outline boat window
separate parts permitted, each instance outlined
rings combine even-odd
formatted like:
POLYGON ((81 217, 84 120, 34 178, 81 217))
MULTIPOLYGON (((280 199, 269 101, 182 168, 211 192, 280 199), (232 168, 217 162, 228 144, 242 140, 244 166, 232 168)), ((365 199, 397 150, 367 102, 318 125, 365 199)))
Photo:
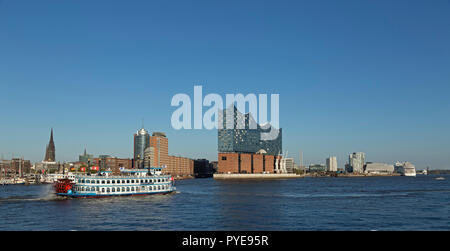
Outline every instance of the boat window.
POLYGON ((110 180, 106 180, 108 181, 105 183, 110 184, 110 180))
POLYGON ((112 188, 112 192, 115 192, 115 188, 112 188))
POLYGON ((135 190, 134 187, 131 187, 131 191, 134 191, 135 190))
POLYGON ((131 191, 130 190, 130 187, 127 187, 127 192, 131 191))
POLYGON ((115 180, 112 180, 112 184, 115 184, 115 180))
POLYGON ((102 184, 105 184, 105 180, 102 180, 102 184))
POLYGON ((110 192, 110 188, 107 188, 106 192, 107 191, 108 194, 110 192))
POLYGON ((105 192, 105 188, 102 188, 102 192, 105 192))
POLYGON ((122 187, 122 192, 125 192, 125 187, 122 187))
POLYGON ((127 183, 130 183, 130 180, 127 180, 127 183))

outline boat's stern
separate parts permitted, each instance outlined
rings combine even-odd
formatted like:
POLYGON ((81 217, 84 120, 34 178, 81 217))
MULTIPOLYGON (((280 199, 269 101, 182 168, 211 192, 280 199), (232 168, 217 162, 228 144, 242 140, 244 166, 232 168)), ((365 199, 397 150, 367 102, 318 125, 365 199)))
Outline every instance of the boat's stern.
POLYGON ((56 195, 61 196, 69 196, 73 194, 72 188, 73 188, 74 183, 69 179, 58 179, 54 186, 56 195))

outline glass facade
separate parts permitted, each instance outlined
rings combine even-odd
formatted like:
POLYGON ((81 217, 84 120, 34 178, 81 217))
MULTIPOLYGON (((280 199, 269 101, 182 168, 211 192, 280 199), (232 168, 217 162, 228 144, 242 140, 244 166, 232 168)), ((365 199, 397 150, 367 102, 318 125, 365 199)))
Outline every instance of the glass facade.
POLYGON ((218 152, 225 152, 255 153, 263 149, 267 154, 274 155, 282 154, 282 130, 273 128, 271 126, 264 130, 259 124, 258 126, 250 114, 243 114, 238 111, 236 107, 234 107, 221 111, 218 121, 219 125, 218 136, 218 152), (261 140, 261 133, 269 132, 272 130, 278 130, 278 136, 273 140, 261 140), (229 125, 233 125, 234 128, 228 128, 226 123, 227 111, 234 108, 234 114, 232 117, 232 124, 228 123, 229 125), (256 125, 254 129, 250 128, 253 122, 256 125))
POLYGON ((143 128, 142 127, 134 136, 134 155, 135 167, 138 168, 143 168, 144 166, 145 149, 150 146, 150 136, 147 131, 143 128))

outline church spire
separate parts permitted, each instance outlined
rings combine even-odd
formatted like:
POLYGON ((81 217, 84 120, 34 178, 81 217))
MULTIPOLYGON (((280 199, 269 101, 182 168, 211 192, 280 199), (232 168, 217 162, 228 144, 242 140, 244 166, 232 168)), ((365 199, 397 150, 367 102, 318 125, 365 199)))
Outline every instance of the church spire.
POLYGON ((45 157, 44 161, 51 162, 55 162, 55 147, 53 137, 53 129, 52 127, 50 137, 49 144, 47 145, 45 157))

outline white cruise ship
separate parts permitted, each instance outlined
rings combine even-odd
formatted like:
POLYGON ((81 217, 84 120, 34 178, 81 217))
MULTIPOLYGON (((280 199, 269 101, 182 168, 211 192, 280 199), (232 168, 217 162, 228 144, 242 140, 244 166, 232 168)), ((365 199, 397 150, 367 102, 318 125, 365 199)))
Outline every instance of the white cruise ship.
POLYGON ((408 162, 397 162, 395 165, 395 170, 403 176, 410 176, 415 177, 416 175, 416 169, 414 165, 412 163, 408 162))

